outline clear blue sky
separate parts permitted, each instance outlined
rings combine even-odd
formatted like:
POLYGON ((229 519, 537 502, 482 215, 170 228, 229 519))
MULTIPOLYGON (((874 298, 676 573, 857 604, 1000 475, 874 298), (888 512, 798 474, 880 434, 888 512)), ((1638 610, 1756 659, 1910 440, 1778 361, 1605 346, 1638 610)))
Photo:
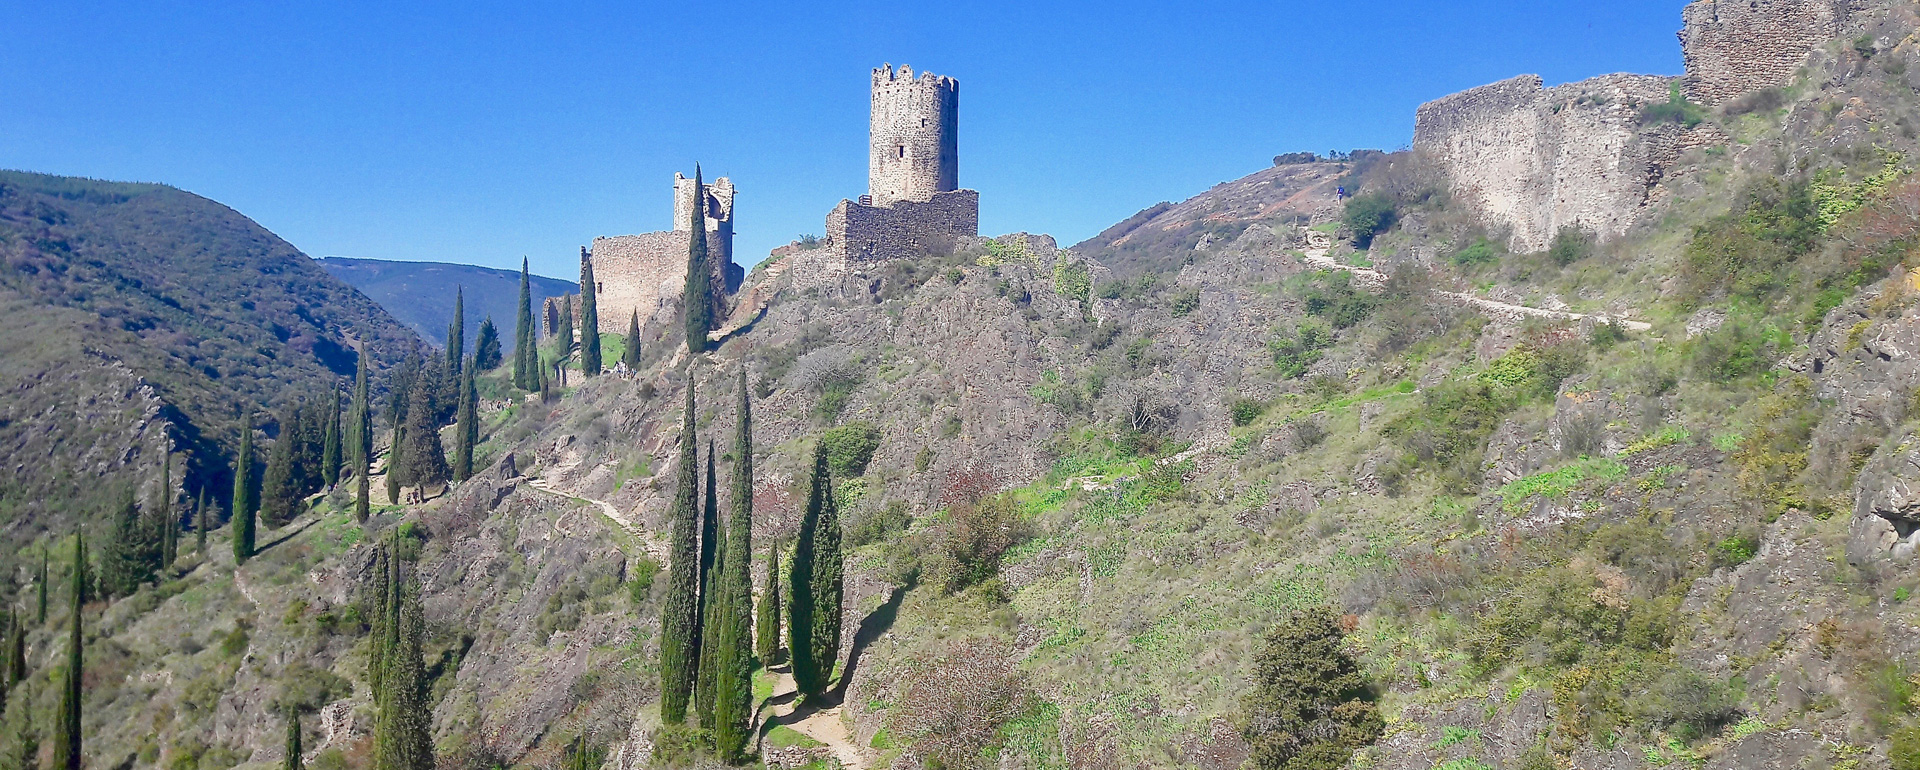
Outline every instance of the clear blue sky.
POLYGON ((668 228, 672 172, 703 168, 738 185, 736 255, 749 264, 801 233, 819 233, 829 208, 865 191, 868 71, 886 61, 961 79, 961 185, 982 191, 982 233, 1049 232, 1070 245, 1161 199, 1178 200, 1263 167, 1280 151, 1402 147, 1410 141, 1415 106, 1454 91, 1527 72, 1557 83, 1609 72, 1678 73, 1679 0, 1596 3, 1351 1, 1347 2, 863 2, 822 8, 812 4, 588 3, 201 2, 88 3, 58 0, 0 0, 0 167, 172 184, 232 205, 311 254, 516 266, 523 254, 545 275, 574 276, 578 247, 597 236, 668 228))

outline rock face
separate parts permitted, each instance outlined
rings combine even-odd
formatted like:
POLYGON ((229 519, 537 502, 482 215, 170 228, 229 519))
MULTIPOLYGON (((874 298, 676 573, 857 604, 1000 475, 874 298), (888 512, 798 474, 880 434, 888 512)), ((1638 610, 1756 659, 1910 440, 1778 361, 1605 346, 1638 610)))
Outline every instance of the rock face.
POLYGON ((1893 452, 1875 460, 1862 474, 1857 486, 1854 507, 1855 520, 1851 550, 1864 555, 1885 554, 1899 561, 1911 560, 1920 546, 1920 439, 1909 433, 1898 443, 1893 452))

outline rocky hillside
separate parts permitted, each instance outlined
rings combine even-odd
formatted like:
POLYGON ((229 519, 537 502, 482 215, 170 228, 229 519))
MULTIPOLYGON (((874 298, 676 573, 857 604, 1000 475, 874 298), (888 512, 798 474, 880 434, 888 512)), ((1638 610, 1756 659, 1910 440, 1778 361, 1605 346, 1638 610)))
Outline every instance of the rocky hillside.
POLYGON ((8 555, 48 530, 67 532, 75 521, 98 517, 125 485, 158 481, 161 451, 179 453, 188 465, 184 489, 227 489, 240 409, 263 410, 286 399, 322 393, 352 379, 355 345, 364 345, 382 365, 395 361, 417 338, 366 297, 327 274, 294 248, 230 208, 162 185, 117 183, 16 172, 0 172, 0 302, 9 324, 0 368, 0 456, 5 458, 9 483, 0 486, 0 521, 8 555))
MULTIPOLYGON (((503 335, 502 344, 510 356, 513 343, 512 330, 519 293, 519 274, 515 271, 445 263, 395 261, 335 256, 315 260, 324 270, 373 299, 420 337, 441 345, 453 320, 455 292, 464 288, 467 318, 466 343, 472 345, 482 319, 491 317, 503 335)), ((546 297, 578 293, 578 285, 571 281, 531 275, 530 287, 536 312, 546 297)))
MULTIPOLYGON (((1920 622, 1914 395, 1920 387, 1919 183, 1911 177, 1916 18, 1905 7, 1860 8, 1789 87, 1693 115, 1729 138, 1672 159, 1641 224, 1605 243, 1567 231, 1541 253, 1518 253, 1421 158, 1406 153, 1273 167, 1182 204, 1156 207, 1070 251, 1037 234, 973 240, 919 259, 853 266, 792 249, 750 273, 724 342, 701 357, 654 343, 640 372, 585 380, 556 399, 489 403, 481 475, 418 507, 385 506, 364 529, 329 494, 235 570, 220 534, 172 580, 102 609, 90 632, 92 762, 177 767, 271 766, 281 759, 280 705, 306 705, 311 767, 367 767, 366 616, 359 603, 375 557, 368 539, 394 534, 426 597, 438 748, 444 767, 555 766, 576 737, 623 770, 654 761, 658 635, 662 564, 685 389, 695 388, 701 437, 730 435, 732 383, 744 372, 755 397, 756 563, 796 531, 803 459, 820 440, 834 446, 850 567, 839 707, 769 719, 762 754, 774 766, 1099 768, 1238 767, 1248 758, 1249 678, 1260 634, 1296 609, 1334 606, 1387 727, 1351 768, 1911 768, 1920 758, 1920 622), (1330 183, 1359 197, 1334 203, 1330 183)), ((52 715, 54 690, 39 672, 16 694, 1 757, 52 715)), ((59 606, 31 641, 34 671, 49 670, 59 606)))

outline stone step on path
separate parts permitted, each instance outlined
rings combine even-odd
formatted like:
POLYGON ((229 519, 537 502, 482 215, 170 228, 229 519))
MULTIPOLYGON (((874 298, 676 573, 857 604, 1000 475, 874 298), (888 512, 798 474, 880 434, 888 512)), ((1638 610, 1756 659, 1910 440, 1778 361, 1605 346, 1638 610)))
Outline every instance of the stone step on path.
MULTIPOLYGON (((1628 331, 1643 332, 1651 330, 1651 324, 1627 319, 1537 308, 1492 300, 1461 292, 1439 291, 1440 295, 1498 319, 1515 322, 1533 318, 1579 322, 1588 319, 1605 324, 1617 324, 1628 331)), ((1308 265, 1319 269, 1344 271, 1353 275, 1363 287, 1377 288, 1385 283, 1387 276, 1374 268, 1345 265, 1329 257, 1330 245, 1317 245, 1302 252, 1308 265)))

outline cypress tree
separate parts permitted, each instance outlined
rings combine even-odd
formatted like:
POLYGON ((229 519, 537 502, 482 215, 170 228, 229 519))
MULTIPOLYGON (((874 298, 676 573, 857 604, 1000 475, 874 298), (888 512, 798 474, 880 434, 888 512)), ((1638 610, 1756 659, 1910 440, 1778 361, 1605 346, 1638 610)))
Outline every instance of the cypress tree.
POLYGON ((233 547, 236 564, 243 564, 253 555, 255 542, 255 505, 250 482, 253 450, 252 418, 250 413, 244 416, 241 431, 239 454, 235 462, 233 504, 231 520, 233 524, 233 547))
POLYGON ((13 632, 7 653, 7 679, 10 687, 26 680, 28 675, 25 638, 27 633, 23 619, 16 612, 13 616, 13 632))
POLYGON ((690 225, 690 246, 683 295, 683 308, 689 353, 703 353, 707 346, 707 334, 713 328, 712 307, 711 268, 706 237, 705 212, 705 190, 700 169, 697 163, 690 225))
POLYGON ((840 547, 841 538, 824 443, 817 443, 807 506, 804 514, 790 578, 792 606, 789 624, 789 649, 796 685, 802 693, 815 698, 822 695, 832 675, 837 658, 841 632, 841 613, 844 594, 844 568, 840 547))
POLYGON ((10 611, 0 613, 0 628, 4 628, 5 657, 4 666, 0 666, 0 713, 4 713, 5 705, 13 687, 18 681, 14 672, 12 652, 14 643, 13 639, 21 634, 21 620, 10 611))
POLYGON ((484 318, 478 329, 473 357, 480 371, 490 371, 501 364, 502 359, 500 342, 496 326, 489 316, 484 318))
POLYGON ((702 516, 701 589, 699 620, 701 631, 697 657, 699 666, 694 702, 701 725, 711 727, 714 719, 715 649, 713 643, 722 614, 717 605, 722 593, 717 586, 718 575, 714 567, 723 559, 727 546, 727 533, 719 520, 714 445, 710 439, 707 458, 705 507, 702 516))
POLYGON ((679 482, 672 509, 668 595, 661 616, 661 720, 666 724, 684 724, 688 701, 697 671, 699 579, 698 514, 697 504, 698 468, 693 371, 689 367, 680 457, 679 482))
POLYGON ((338 394, 330 387, 328 392, 321 469, 321 475, 325 488, 330 490, 338 484, 343 463, 343 441, 341 415, 338 394))
POLYGON ((574 331, 572 295, 563 295, 559 300, 559 312, 553 335, 556 340, 557 354, 558 359, 563 360, 571 357, 575 334, 574 331))
POLYGON ((401 422, 395 422, 386 462, 385 486, 389 504, 400 504, 400 489, 405 479, 405 470, 401 463, 402 447, 405 441, 405 425, 401 422))
POLYGON ((269 450, 269 458, 261 486, 260 518, 269 525, 277 526, 293 518, 298 496, 295 465, 296 445, 299 440, 298 418, 290 409, 280 418, 281 434, 269 450))
POLYGON ((207 535, 210 523, 209 509, 210 503, 206 489, 202 487, 195 509, 196 552, 203 561, 206 557, 207 535))
POLYGON ((364 522, 370 517, 370 471, 372 456, 372 429, 368 371, 371 366, 363 350, 359 353, 353 397, 350 456, 351 472, 355 480, 354 513, 357 521, 364 522))
POLYGON ((424 488, 446 482, 450 472, 437 427, 432 418, 431 394, 427 382, 423 378, 417 381, 410 397, 400 454, 403 484, 424 488))
POLYGON ((285 770, 303 770, 301 731, 299 714, 296 708, 288 708, 286 716, 287 724, 287 733, 284 764, 285 770))
POLYGON ((713 729, 717 752, 725 762, 745 762, 754 713, 752 700, 753 638, 751 626, 752 487, 753 479, 750 410, 743 365, 740 377, 731 512, 718 580, 721 595, 717 632, 710 642, 715 660, 715 697, 713 729))
POLYGON ((628 372, 637 372, 640 365, 640 329, 637 318, 637 309, 630 316, 630 323, 627 332, 623 354, 623 362, 628 372))
POLYGON ((54 745, 56 767, 66 770, 79 770, 82 762, 81 751, 82 619, 82 613, 85 601, 85 556, 84 535, 75 534, 74 566, 72 582, 69 642, 54 745))
POLYGON ((173 498, 173 491, 171 483, 171 452, 163 456, 163 471, 159 490, 154 502, 154 510, 160 547, 158 568, 164 570, 172 566, 177 555, 177 534, 179 527, 179 518, 172 508, 173 498))
MULTIPOLYGON (((391 645, 387 653, 374 730, 374 770, 432 770, 434 763, 430 731, 432 718, 421 651, 424 623, 416 595, 405 582, 397 581, 393 589, 394 611, 387 637, 391 645)), ((396 559, 394 566, 396 575, 400 567, 396 559)))
POLYGON ((375 553, 377 582, 370 625, 367 679, 376 704, 380 702, 383 691, 383 676, 390 646, 389 631, 395 628, 392 624, 394 581, 393 572, 393 549, 382 549, 375 553))
POLYGON ((448 372, 459 373, 466 359, 464 348, 464 286, 456 286, 456 303, 453 319, 450 325, 446 346, 445 360, 448 372))
POLYGON ((473 475, 473 453, 478 434, 477 419, 477 398, 473 364, 469 363, 462 367, 460 403, 456 423, 456 447, 453 476, 456 481, 464 481, 473 475))
POLYGON ((48 615, 48 593, 50 576, 48 551, 43 545, 42 552, 42 560, 37 579, 37 623, 44 625, 48 615))
POLYGON ((581 255, 582 273, 581 350, 581 363, 583 374, 589 377, 599 375, 602 370, 602 353, 600 344, 597 305, 597 288, 591 256, 583 246, 581 255))
POLYGON ((531 305, 530 281, 526 258, 523 257, 520 286, 519 302, 517 306, 515 363, 513 373, 513 385, 523 391, 537 390, 538 354, 534 349, 535 335, 531 305))
POLYGON ((769 549, 769 557, 766 571, 765 590, 760 599, 755 620, 756 656, 763 666, 770 666, 776 661, 779 650, 782 612, 781 601, 779 546, 769 549))

